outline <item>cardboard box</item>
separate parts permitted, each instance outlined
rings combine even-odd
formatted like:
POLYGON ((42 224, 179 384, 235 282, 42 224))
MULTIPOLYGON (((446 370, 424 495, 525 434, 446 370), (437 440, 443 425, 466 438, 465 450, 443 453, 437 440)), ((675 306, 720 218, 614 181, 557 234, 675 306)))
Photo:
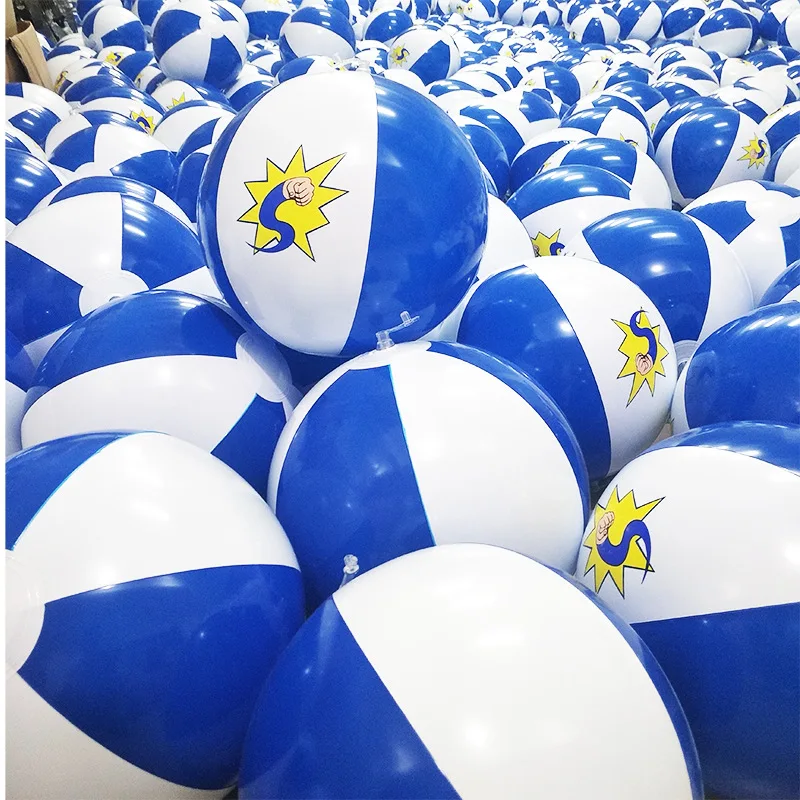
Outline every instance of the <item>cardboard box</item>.
POLYGON ((44 55, 33 25, 28 20, 18 24, 14 10, 12 0, 6 0, 6 82, 18 82, 23 81, 37 84, 52 90, 53 86, 49 76, 44 55))

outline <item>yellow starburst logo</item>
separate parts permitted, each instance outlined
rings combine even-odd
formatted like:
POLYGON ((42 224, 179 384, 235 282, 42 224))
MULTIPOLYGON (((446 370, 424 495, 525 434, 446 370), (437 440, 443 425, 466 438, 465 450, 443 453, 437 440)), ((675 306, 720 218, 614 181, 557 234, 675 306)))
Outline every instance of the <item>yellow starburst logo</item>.
POLYGON ((647 575, 655 571, 650 561, 651 553, 651 539, 649 530, 644 520, 664 498, 659 498, 638 507, 632 490, 620 499, 618 495, 618 487, 615 486, 606 506, 598 505, 594 512, 593 527, 582 543, 589 551, 584 576, 594 569, 595 592, 599 592, 606 578, 610 576, 619 593, 625 597, 625 568, 642 571, 642 583, 647 575))
POLYGON ((65 82, 67 70, 62 70, 57 79, 54 86, 54 91, 58 92, 65 82))
POLYGON ((624 338, 618 349, 627 359, 617 378, 634 376, 627 404, 629 406, 645 383, 649 387, 651 396, 655 393, 656 375, 666 376, 662 360, 670 354, 660 341, 660 325, 651 325, 645 312, 641 310, 633 313, 628 323, 617 320, 611 320, 624 332, 624 338))
POLYGON ((151 135, 153 134, 155 127, 154 116, 149 116, 143 111, 131 111, 130 118, 145 132, 151 135))
POLYGON ((185 102, 186 102, 185 92, 180 94, 180 96, 176 98, 172 98, 172 102, 165 108, 173 108, 185 102))
POLYGON ((268 158, 266 165, 266 179, 244 183, 255 203, 238 220, 255 225, 256 229, 252 245, 254 253, 274 253, 283 251, 294 245, 314 261, 314 257, 308 235, 330 223, 321 209, 329 203, 346 194, 346 190, 325 186, 322 184, 346 154, 340 154, 308 169, 305 164, 303 148, 300 145, 284 171, 268 158))
POLYGON ((403 65, 408 59, 410 55, 409 50, 401 45, 397 45, 391 50, 389 58, 394 64, 403 65))
POLYGON ((123 54, 113 51, 106 55, 104 62, 114 65, 118 64, 123 58, 123 54))
POLYGON ((558 240, 562 229, 558 229, 556 232, 549 236, 539 231, 536 236, 531 238, 535 255, 539 257, 559 255, 564 250, 564 245, 558 240))
POLYGON ((738 160, 748 162, 748 169, 755 166, 763 166, 766 164, 767 152, 767 143, 762 139, 755 137, 749 141, 748 145, 742 147, 744 154, 738 160))

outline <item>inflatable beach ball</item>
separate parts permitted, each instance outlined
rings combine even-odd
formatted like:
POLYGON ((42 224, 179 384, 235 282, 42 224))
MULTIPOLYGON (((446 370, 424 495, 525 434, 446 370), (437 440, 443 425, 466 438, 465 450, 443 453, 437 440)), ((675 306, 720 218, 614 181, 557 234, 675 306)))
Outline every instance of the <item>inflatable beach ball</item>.
POLYGON ((240 23, 230 11, 219 4, 202 0, 180 0, 182 2, 165 6, 155 21, 153 29, 153 50, 160 69, 170 78, 203 81, 217 88, 224 88, 234 82, 245 61, 247 36, 240 23))
POLYGON ((508 206, 523 223, 531 238, 536 256, 555 256, 560 254, 565 244, 587 226, 615 212, 645 206, 644 199, 635 194, 630 185, 612 173, 599 167, 577 164, 546 169, 523 184, 508 200, 508 206))
POLYGON ((775 303, 800 300, 800 259, 791 265, 773 281, 762 296, 759 305, 767 305, 775 303))
POLYGON ((755 121, 733 108, 723 107, 702 109, 682 116, 665 131, 656 148, 655 159, 670 185, 674 202, 682 208, 714 188, 737 181, 761 178, 770 157, 770 145, 755 121))
POLYGON ((335 9, 323 4, 323 7, 306 6, 295 11, 280 29, 280 53, 285 63, 302 56, 327 56, 331 58, 342 59, 352 58, 355 54, 355 34, 346 16, 335 9))
POLYGON ((235 470, 263 495, 266 490, 270 462, 277 439, 297 398, 285 362, 269 339, 254 339, 221 304, 179 292, 162 290, 135 294, 108 304, 74 323, 42 359, 28 396, 22 436, 25 447, 74 434, 112 430, 150 430, 171 434, 207 450, 235 470))
POLYGON ((643 204, 649 207, 668 209, 672 207, 669 186, 653 159, 641 150, 626 142, 619 140, 597 137, 566 145, 552 154, 541 168, 540 173, 559 166, 581 165, 598 167, 606 170, 620 178, 630 185, 632 193, 642 200, 643 204))
POLYGON ((245 744, 239 790, 242 800, 320 795, 328 797, 526 797, 533 785, 554 800, 591 796, 597 800, 699 800, 703 794, 692 736, 675 697, 655 660, 629 628, 563 575, 509 550, 477 544, 455 544, 418 551, 384 565, 342 587, 309 619, 278 662, 261 695, 245 744), (638 754, 629 767, 619 769, 619 750, 638 754), (613 720, 614 736, 608 736, 608 721, 613 720))
POLYGON ((645 42, 649 41, 654 38, 661 28, 663 17, 662 8, 653 0, 625 0, 620 6, 617 15, 620 26, 619 39, 628 40, 632 39, 645 42))
POLYGON ((6 703, 14 720, 6 739, 7 786, 10 796, 63 797, 65 788, 80 798, 205 796, 222 799, 236 780, 243 739, 261 684, 303 619, 302 583, 292 549, 274 515, 254 490, 228 467, 193 445, 160 433, 100 433, 65 438, 23 451, 7 463, 6 570, 6 703))
POLYGON ((273 41, 278 40, 282 26, 296 9, 288 0, 245 0, 241 4, 241 8, 245 12, 249 25, 251 39, 267 39, 273 41))
POLYGON ((653 302, 629 279, 607 267, 574 256, 536 260, 486 279, 469 299, 458 331, 458 341, 503 357, 531 377, 554 399, 570 424, 583 451, 590 478, 600 478, 617 471, 653 442, 665 423, 677 376, 675 351, 669 330, 653 302))
POLYGON ((593 5, 580 13, 570 24, 570 37, 582 43, 591 43, 605 45, 617 42, 620 34, 620 24, 615 14, 604 6, 593 5))
POLYGON ((719 422, 740 421, 768 421, 800 425, 800 372, 794 368, 793 357, 800 349, 800 305, 792 301, 759 307, 717 330, 701 343, 682 372, 676 387, 671 413, 674 432, 679 433, 688 429, 719 422))
POLYGON ((124 46, 136 50, 145 50, 147 42, 146 34, 142 23, 137 16, 127 9, 114 5, 100 5, 91 10, 82 21, 81 29, 85 43, 96 52, 110 46, 124 46))
POLYGON ((397 37, 391 46, 388 62, 390 68, 398 68, 408 70, 417 75, 425 85, 448 78, 458 70, 461 64, 461 57, 453 39, 448 33, 419 27, 415 27, 397 37))
POLYGON ((27 218, 39 203, 49 194, 63 185, 65 178, 50 165, 23 150, 7 147, 5 151, 5 208, 6 234, 10 233, 14 228, 27 218))
POLYGON ((5 336, 6 345, 5 378, 5 450, 6 458, 22 449, 20 432, 26 393, 30 387, 35 370, 30 358, 17 338, 7 330, 5 336))
POLYGON ((327 355, 357 355, 388 339, 397 342, 417 339, 441 322, 465 294, 475 274, 487 232, 486 192, 478 158, 455 124, 427 98, 405 88, 358 71, 299 77, 277 86, 234 120, 214 146, 200 185, 199 224, 210 265, 227 301, 280 343, 299 351, 327 355))
POLYGON ((714 230, 703 223, 673 210, 646 208, 615 213, 587 227, 566 245, 565 253, 583 258, 592 259, 623 274, 639 286, 662 313, 672 336, 678 363, 686 361, 699 343, 718 328, 752 309, 754 302, 750 284, 734 252, 714 230))
POLYGON ((800 427, 740 422, 706 426, 665 440, 626 466, 605 490, 587 525, 576 576, 636 630, 663 668, 684 709, 697 744, 706 790, 710 797, 788 798, 800 795, 800 739, 796 725, 800 714, 800 696, 796 679, 800 671, 800 567, 794 555, 800 546, 796 512, 800 481, 800 427))
POLYGON ((765 172, 765 179, 800 190, 800 133, 791 139, 773 154, 765 172))
POLYGON ((127 117, 137 124, 145 133, 152 134, 165 113, 163 107, 148 94, 133 88, 117 86, 99 90, 88 95, 82 100, 77 109, 83 111, 89 111, 93 110, 117 112, 127 117))
POLYGON ((422 342, 405 344, 361 356, 330 373, 302 399, 280 439, 270 475, 268 500, 293 544, 303 573, 310 607, 315 607, 340 586, 350 564, 360 574, 395 557, 432 545, 468 541, 498 544, 567 571, 573 566, 588 499, 588 480, 579 447, 563 416, 545 392, 504 361, 464 345, 422 342))
POLYGON ((750 17, 742 11, 734 7, 721 7, 714 11, 710 11, 697 27, 694 33, 693 40, 695 45, 707 51, 713 51, 729 57, 739 57, 745 54, 750 47, 753 36, 753 25, 750 17))
POLYGON ((9 235, 6 247, 6 301, 7 327, 22 343, 36 365, 69 324, 112 299, 152 288, 173 288, 203 295, 216 295, 217 291, 206 267, 200 243, 189 228, 166 210, 144 200, 116 193, 99 192, 72 197, 52 204, 30 216, 9 235))
POLYGON ((800 190, 767 181, 741 181, 717 188, 700 197, 684 209, 685 213, 704 223, 719 233, 730 245, 748 276, 755 299, 761 297, 767 287, 787 266, 800 258, 800 190))
POLYGON ((144 28, 148 38, 152 38, 152 33, 153 25, 157 16, 168 0, 133 0, 131 10, 140 20, 144 28))

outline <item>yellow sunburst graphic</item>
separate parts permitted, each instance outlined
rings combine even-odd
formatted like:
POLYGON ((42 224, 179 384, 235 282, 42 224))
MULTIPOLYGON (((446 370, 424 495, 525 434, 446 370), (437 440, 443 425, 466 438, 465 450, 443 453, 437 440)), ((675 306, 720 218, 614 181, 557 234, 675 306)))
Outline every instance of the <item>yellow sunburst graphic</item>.
POLYGON ((104 62, 114 65, 118 64, 123 58, 123 54, 116 52, 112 51, 105 56, 104 62))
POLYGON ((559 229, 549 236, 542 232, 538 232, 536 236, 531 238, 535 255, 539 257, 560 255, 565 246, 559 240, 561 229, 559 229))
POLYGON ((240 217, 239 221, 256 225, 256 230, 252 246, 254 253, 264 252, 271 253, 280 252, 294 245, 314 261, 314 257, 308 235, 330 223, 321 208, 347 193, 347 191, 322 185, 325 180, 346 154, 340 154, 308 169, 305 164, 302 144, 295 153, 284 171, 268 158, 266 165, 266 179, 244 183, 255 204, 240 217))
POLYGON ((391 62, 397 65, 403 65, 408 59, 410 55, 409 50, 401 45, 398 45, 391 49, 389 56, 391 62))
POLYGON ((625 596, 625 568, 642 571, 642 582, 647 574, 656 572, 650 562, 651 544, 649 529, 643 521, 664 498, 659 498, 638 507, 632 489, 620 499, 618 495, 618 487, 615 486, 605 507, 598 504, 594 512, 593 527, 582 543, 589 551, 584 576, 594 569, 594 591, 598 592, 609 575, 621 596, 625 596))
POLYGON ((662 362, 669 354, 660 340, 661 325, 651 325, 645 312, 641 310, 634 313, 628 322, 612 320, 624 332, 624 339, 617 350, 627 358, 617 378, 633 377, 632 383, 627 405, 630 404, 645 384, 650 388, 651 397, 654 393, 657 375, 666 376, 662 362))
POLYGON ((143 111, 131 111, 130 117, 142 130, 151 135, 152 135, 155 129, 154 116, 149 116, 143 111))
POLYGON ((66 78, 67 70, 62 70, 57 79, 54 85, 54 91, 58 92, 62 86, 66 78))
POLYGON ((737 160, 742 161, 748 161, 748 169, 755 166, 763 166, 766 164, 767 152, 767 143, 762 139, 755 137, 749 141, 748 145, 742 147, 744 154, 737 160))
POLYGON ((185 92, 175 99, 173 96, 171 103, 166 106, 167 109, 173 108, 185 102, 186 102, 185 92))

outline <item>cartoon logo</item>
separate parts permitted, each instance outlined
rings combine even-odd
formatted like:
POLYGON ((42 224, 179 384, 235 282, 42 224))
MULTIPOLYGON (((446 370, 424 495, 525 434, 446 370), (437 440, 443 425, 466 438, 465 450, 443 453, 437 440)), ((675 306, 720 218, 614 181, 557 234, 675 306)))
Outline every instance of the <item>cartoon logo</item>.
POLYGON ((165 107, 168 109, 173 108, 185 102, 186 102, 185 92, 180 95, 180 96, 176 98, 172 97, 172 102, 165 107))
POLYGON ((105 56, 104 62, 114 65, 118 64, 123 58, 123 54, 118 52, 112 51, 105 56))
POLYGON ((535 255, 538 257, 547 256, 555 256, 560 255, 565 246, 558 240, 561 230, 559 228, 556 232, 549 236, 539 231, 536 236, 531 238, 535 255))
POLYGON ((744 154, 737 160, 742 161, 748 161, 748 169, 755 166, 764 166, 766 163, 767 149, 767 145, 765 141, 756 137, 750 140, 748 145, 742 147, 744 154))
POLYGON ((54 91, 58 92, 63 85, 66 79, 67 70, 62 70, 57 79, 54 86, 54 91))
POLYGON ((255 204, 237 220, 257 226, 252 246, 254 253, 275 253, 284 251, 294 245, 314 261, 314 257, 308 235, 330 223, 321 209, 329 203, 346 194, 345 190, 328 187, 322 184, 346 154, 341 154, 307 169, 305 164, 303 147, 299 146, 285 170, 281 169, 268 158, 266 166, 266 179, 244 183, 255 204))
POLYGON ((391 50, 389 58, 394 64, 403 65, 408 59, 410 55, 409 50, 401 45, 397 45, 391 50))
POLYGON ((585 565, 584 576, 594 569, 595 592, 599 592, 606 578, 610 575, 615 586, 624 599, 625 593, 625 568, 642 571, 642 583, 647 575, 655 571, 651 563, 651 539, 649 530, 644 520, 664 498, 659 498, 638 507, 632 490, 620 499, 618 495, 618 487, 615 486, 605 507, 599 504, 595 510, 593 527, 582 544, 590 551, 585 565))
POLYGON ((628 323, 612 320, 624 333, 624 338, 617 351, 626 356, 626 361, 617 378, 633 376, 629 397, 626 405, 630 405, 644 384, 648 385, 652 397, 655 391, 656 375, 665 376, 663 360, 669 353, 660 341, 660 325, 651 325, 644 310, 633 313, 628 323))
POLYGON ((624 134, 620 134, 619 138, 620 140, 629 144, 637 148, 638 149, 639 147, 637 140, 625 138, 624 134))
POLYGON ((152 135, 155 129, 154 116, 147 116, 144 111, 131 111, 130 118, 145 132, 152 135))

